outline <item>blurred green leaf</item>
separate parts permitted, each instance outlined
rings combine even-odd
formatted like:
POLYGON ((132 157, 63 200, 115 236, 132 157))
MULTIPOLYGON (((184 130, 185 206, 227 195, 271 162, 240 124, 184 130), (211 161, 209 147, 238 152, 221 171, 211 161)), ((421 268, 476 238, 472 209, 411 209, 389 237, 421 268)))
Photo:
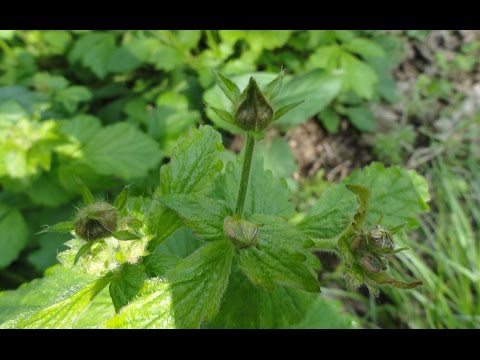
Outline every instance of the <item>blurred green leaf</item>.
POLYGON ((372 132, 376 130, 377 124, 376 120, 372 112, 366 107, 361 106, 359 107, 349 107, 346 109, 346 113, 350 121, 358 130, 366 132, 372 132))
POLYGON ((25 246, 29 235, 27 225, 20 211, 14 208, 12 208, 0 202, 0 268, 6 267, 13 261, 16 259, 20 252, 25 246))

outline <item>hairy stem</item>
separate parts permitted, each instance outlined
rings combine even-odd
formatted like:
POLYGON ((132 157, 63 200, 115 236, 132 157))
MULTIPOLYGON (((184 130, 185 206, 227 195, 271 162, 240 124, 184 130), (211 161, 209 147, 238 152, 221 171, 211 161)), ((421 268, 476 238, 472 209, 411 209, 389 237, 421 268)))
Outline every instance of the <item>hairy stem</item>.
POLYGON ((253 136, 249 133, 247 133, 247 137, 244 158, 240 183, 237 200, 235 214, 242 217, 248 188, 249 179, 251 164, 253 156, 255 140, 253 136))
POLYGON ((332 239, 314 239, 315 247, 313 247, 317 250, 337 251, 338 250, 337 243, 338 245, 338 241, 337 237, 332 239))

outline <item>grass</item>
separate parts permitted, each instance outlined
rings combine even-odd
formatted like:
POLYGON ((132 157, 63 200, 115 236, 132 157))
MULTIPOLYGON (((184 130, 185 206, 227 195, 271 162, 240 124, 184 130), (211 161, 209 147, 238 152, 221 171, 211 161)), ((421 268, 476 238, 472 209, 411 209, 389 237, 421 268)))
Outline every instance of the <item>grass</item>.
POLYGON ((433 212, 422 219, 421 226, 414 239, 399 236, 396 242, 398 247, 410 246, 411 250, 401 253, 392 262, 392 273, 398 276, 407 271, 411 276, 424 282, 423 286, 406 292, 385 290, 388 296, 395 306, 389 313, 411 328, 480 328, 480 322, 480 205, 480 184, 478 180, 478 173, 447 165, 443 160, 437 160, 430 171, 432 187, 432 191, 434 195, 433 212))

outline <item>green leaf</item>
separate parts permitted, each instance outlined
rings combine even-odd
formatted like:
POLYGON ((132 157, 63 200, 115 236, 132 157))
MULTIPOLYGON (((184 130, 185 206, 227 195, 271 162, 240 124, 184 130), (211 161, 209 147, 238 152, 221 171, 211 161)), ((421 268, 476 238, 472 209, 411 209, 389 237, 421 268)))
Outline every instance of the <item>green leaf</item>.
POLYGON ((141 237, 141 235, 139 235, 130 231, 126 230, 122 230, 114 232, 112 234, 113 238, 114 237, 118 240, 126 240, 124 241, 140 239, 141 237))
MULTIPOLYGON (((271 170, 275 179, 285 178, 288 182, 290 189, 292 184, 288 181, 292 180, 294 174, 297 170, 297 164, 293 153, 287 141, 283 138, 276 138, 269 142, 260 142, 255 145, 256 147, 257 158, 263 157, 265 170, 271 170)), ((255 176, 261 176, 260 174, 255 176)))
MULTIPOLYGON (((161 167, 160 174, 160 185, 156 190, 153 197, 158 198, 164 195, 175 194, 203 193, 208 191, 215 177, 220 171, 223 165, 218 156, 224 151, 220 134, 209 126, 204 126, 199 129, 193 129, 185 136, 179 140, 174 150, 169 164, 161 167)), ((181 226, 181 221, 176 213, 157 201, 153 201, 148 220, 149 233, 156 235, 156 239, 152 243, 152 248, 157 246, 181 226)))
POLYGON ((112 303, 108 288, 104 288, 94 299, 87 310, 80 316, 74 327, 80 329, 98 328, 102 328, 104 323, 109 319, 115 315, 115 309, 112 303))
POLYGON ((61 122, 60 131, 72 138, 78 143, 83 145, 87 143, 93 136, 101 130, 101 123, 99 119, 95 117, 90 115, 82 114, 83 115, 78 115, 71 119, 61 122))
POLYGON ((120 211, 124 209, 127 203, 128 195, 129 191, 129 187, 127 185, 116 198, 114 204, 118 211, 120 211))
POLYGON ((68 87, 69 82, 64 76, 60 75, 53 75, 47 72, 40 72, 36 73, 32 80, 34 86, 36 90, 43 93, 50 94, 54 92, 60 91, 68 87))
POLYGON ((129 303, 138 293, 144 282, 147 278, 147 274, 145 273, 145 269, 143 265, 136 265, 124 264, 121 268, 115 279, 110 283, 109 290, 112 301, 116 311, 118 312, 121 308, 129 303))
POLYGON ((224 110, 211 106, 209 106, 210 109, 223 120, 229 123, 234 123, 234 121, 233 117, 230 112, 224 110))
POLYGON ((304 100, 293 103, 289 104, 288 104, 282 107, 275 111, 273 121, 277 120, 281 117, 295 108, 304 102, 304 100))
POLYGON ((145 271, 150 277, 163 276, 171 269, 175 267, 180 258, 178 256, 169 254, 151 254, 144 259, 143 263, 145 267, 145 271))
POLYGON ((92 193, 91 192, 85 185, 80 178, 77 178, 78 187, 80 188, 80 192, 81 192, 84 203, 84 205, 90 205, 95 203, 95 200, 92 193))
POLYGON ((220 73, 216 71, 214 71, 215 79, 216 77, 217 84, 222 91, 232 103, 236 103, 236 102, 240 96, 240 91, 237 85, 229 79, 224 76, 220 73))
POLYGON ((284 70, 282 70, 278 76, 276 78, 266 85, 263 91, 265 97, 271 101, 277 97, 281 90, 283 81, 284 74, 284 70))
POLYGON ((60 265, 56 265, 46 270, 44 278, 36 279, 28 283, 25 283, 16 290, 0 292, 0 324, 12 319, 19 318, 23 314, 35 313, 42 308, 50 305, 61 299, 65 295, 71 294, 80 288, 91 282, 95 278, 82 274, 78 274, 60 265))
POLYGON ((258 246, 240 250, 237 255, 239 266, 245 274, 254 285, 263 287, 268 290, 273 290, 275 287, 275 283, 294 287, 311 292, 317 292, 321 290, 315 277, 305 265, 306 256, 300 252, 301 247, 309 239, 292 225, 279 218, 274 218, 270 216, 253 216, 249 221, 260 226, 258 233, 258 246))
POLYGON ((115 43, 115 36, 113 33, 103 32, 92 32, 84 35, 76 42, 69 55, 69 61, 74 64, 76 63, 80 63, 84 66, 92 70, 95 75, 101 79, 105 78, 109 70, 109 65, 116 48, 115 43))
POLYGON ((340 127, 340 118, 335 110, 334 110, 330 108, 326 108, 326 109, 319 113, 319 118, 321 123, 330 134, 336 134, 338 131, 340 127))
POLYGON ((64 221, 51 226, 47 226, 46 231, 59 232, 70 232, 70 231, 74 230, 74 222, 72 221, 64 221))
POLYGON ((50 31, 43 31, 43 37, 45 41, 48 45, 48 49, 50 53, 57 54, 63 54, 72 40, 72 36, 69 31, 57 30, 50 31))
POLYGON ((382 57, 386 55, 382 47, 371 40, 364 38, 359 38, 357 37, 347 42, 342 44, 342 47, 365 58, 366 57, 382 57))
POLYGON ((330 46, 320 46, 311 54, 306 63, 307 69, 320 69, 333 70, 338 68, 339 62, 339 57, 341 53, 341 48, 337 45, 332 45, 330 46))
POLYGON ((184 226, 182 226, 174 232, 168 239, 155 249, 155 254, 159 254, 172 255, 177 257, 184 258, 188 256, 204 244, 203 241, 198 240, 193 234, 192 230, 184 226))
POLYGON ((92 247, 93 243, 86 243, 80 247, 75 256, 73 263, 73 265, 76 265, 81 257, 88 252, 89 252, 92 247))
POLYGON ((260 329, 287 328, 302 321, 308 310, 318 295, 293 288, 281 286, 277 286, 273 291, 266 290, 262 288, 256 287, 252 284, 239 268, 235 266, 232 270, 230 277, 228 286, 219 312, 215 318, 207 325, 212 328, 249 328, 260 329))
POLYGON ((253 286, 237 267, 233 267, 227 289, 219 312, 208 326, 210 328, 271 329, 302 328, 348 328, 357 327, 358 319, 341 311, 339 303, 324 298, 320 295, 288 287, 278 286, 272 291, 267 290, 253 286))
POLYGON ((309 308, 301 322, 295 324, 290 328, 301 329, 349 329, 358 327, 360 321, 353 316, 342 311, 341 309, 340 302, 327 299, 322 297, 318 297, 309 308))
POLYGON ((27 192, 33 203, 49 207, 56 207, 68 203, 71 198, 70 194, 62 187, 58 178, 58 174, 56 170, 54 170, 43 174, 33 182, 27 192))
POLYGON ((80 103, 87 101, 91 99, 92 95, 88 88, 83 86, 72 86, 60 91, 56 95, 56 100, 62 104, 69 113, 75 113, 80 103))
POLYGON ((122 309, 120 313, 107 322, 107 327, 112 328, 198 328, 202 322, 211 320, 216 314, 227 285, 233 256, 233 246, 227 241, 215 241, 204 246, 188 257, 178 262, 176 268, 166 274, 166 280, 156 279, 148 280, 140 291, 136 299, 122 309))
POLYGON ((86 285, 76 291, 66 295, 67 296, 51 305, 31 314, 24 314, 15 319, 2 324, 2 328, 24 328, 37 329, 41 328, 52 329, 59 329, 72 328, 76 323, 79 317, 87 310, 95 296, 110 282, 110 279, 103 278, 86 285))
POLYGON ((225 203, 220 200, 210 199, 202 195, 183 195, 166 195, 157 199, 166 206, 177 213, 182 219, 184 224, 193 230, 193 231, 198 238, 205 241, 220 240, 224 238, 223 225, 224 218, 232 214, 231 210, 225 203))
POLYGON ((284 106, 302 101, 305 102, 300 106, 296 107, 284 115, 277 123, 284 125, 297 125, 307 120, 324 109, 339 94, 342 84, 342 80, 340 76, 325 73, 322 71, 316 70, 294 78, 285 84, 279 97, 274 102, 275 108, 280 109, 284 106))
POLYGON ((374 70, 367 64, 347 52, 342 52, 340 59, 340 66, 343 70, 345 72, 343 78, 343 88, 346 90, 352 90, 359 96, 367 100, 372 99, 376 83, 378 82, 378 78, 374 70))
POLYGON ((288 40, 292 32, 291 30, 222 30, 219 32, 223 41, 227 43, 234 43, 239 40, 243 40, 253 49, 259 51, 266 49, 274 49, 283 46, 288 40))
POLYGON ((28 227, 20 211, 14 208, 12 208, 0 202, 0 268, 6 267, 13 261, 16 259, 22 249, 26 246, 28 238, 28 227))
POLYGON ((411 229, 418 225, 417 216, 429 209, 427 203, 430 199, 426 180, 412 170, 406 170, 399 167, 386 167, 379 163, 374 163, 360 170, 356 170, 340 184, 331 186, 324 191, 317 204, 310 211, 307 216, 298 226, 307 234, 316 238, 332 238, 340 234, 352 222, 358 206, 354 195, 343 184, 354 184, 363 186, 369 189, 371 193, 370 203, 365 225, 372 226, 382 219, 381 224, 387 228, 393 227, 403 223, 407 223, 406 228, 411 229))
POLYGON ((377 122, 372 112, 366 107, 362 106, 356 107, 350 107, 346 108, 346 113, 350 121, 358 130, 366 132, 372 132, 376 130, 377 126, 377 122))
POLYGON ((127 179, 146 176, 148 171, 159 163, 161 156, 160 150, 155 141, 154 141, 132 125, 127 123, 120 123, 108 126, 99 131, 88 141, 83 150, 85 161, 94 168, 97 173, 108 175, 115 175, 127 179))
POLYGON ((9 40, 13 38, 15 33, 15 30, 0 30, 0 39, 4 39, 9 40))
MULTIPOLYGON (((251 169, 250 180, 245 203, 244 212, 247 216, 258 213, 263 214, 285 216, 290 216, 293 211, 294 205, 289 201, 290 193, 285 179, 275 179, 270 170, 264 171, 263 160, 258 154, 254 153, 251 169)), ((224 200, 231 209, 235 209, 239 184, 241 176, 243 156, 239 156, 234 163, 230 162, 226 165, 225 174, 221 175, 216 183, 211 195, 216 198, 224 200)))

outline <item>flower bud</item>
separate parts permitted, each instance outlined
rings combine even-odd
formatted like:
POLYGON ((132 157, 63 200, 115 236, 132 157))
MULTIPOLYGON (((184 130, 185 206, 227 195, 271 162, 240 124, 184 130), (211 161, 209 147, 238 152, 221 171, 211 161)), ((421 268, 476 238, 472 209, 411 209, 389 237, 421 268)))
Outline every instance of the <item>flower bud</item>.
POLYGON ((393 250, 394 246, 391 234, 388 230, 384 229, 381 225, 376 225, 370 230, 369 237, 370 243, 375 247, 386 250, 393 250))
POLYGON ((387 267, 383 262, 381 258, 372 254, 368 253, 361 257, 359 261, 361 265, 364 269, 370 273, 377 273, 379 272, 387 269, 387 267))
POLYGON ((261 131, 267 128, 273 120, 274 110, 258 86, 255 80, 251 77, 248 85, 241 95, 234 115, 234 124, 241 128, 248 131, 261 131))
POLYGON ((75 232, 79 238, 88 241, 92 241, 110 236, 117 230, 117 209, 113 206, 105 202, 96 202, 81 209, 76 216, 74 223, 75 232))
POLYGON ((258 239, 258 225, 249 222, 235 217, 226 217, 224 221, 224 232, 226 236, 230 239, 235 246, 240 249, 249 247, 257 245, 258 239))

